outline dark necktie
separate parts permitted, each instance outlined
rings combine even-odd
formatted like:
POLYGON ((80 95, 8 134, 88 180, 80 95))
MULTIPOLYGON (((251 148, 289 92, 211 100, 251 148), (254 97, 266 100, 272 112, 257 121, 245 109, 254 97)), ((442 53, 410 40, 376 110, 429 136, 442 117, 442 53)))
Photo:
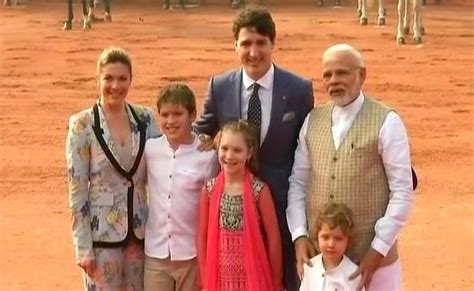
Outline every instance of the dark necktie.
POLYGON ((261 87, 258 83, 254 83, 253 85, 253 89, 252 94, 249 100, 249 102, 247 114, 247 120, 255 125, 257 133, 257 139, 259 146, 260 144, 260 140, 261 122, 262 118, 261 103, 260 101, 258 92, 260 87, 261 87))

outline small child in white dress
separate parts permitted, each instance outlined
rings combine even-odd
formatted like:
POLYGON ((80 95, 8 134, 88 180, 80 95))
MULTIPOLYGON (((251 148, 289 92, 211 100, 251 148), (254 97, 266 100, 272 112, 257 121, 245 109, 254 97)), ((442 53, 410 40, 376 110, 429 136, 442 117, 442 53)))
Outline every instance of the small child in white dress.
POLYGON ((359 267, 354 263, 344 254, 350 243, 353 226, 352 212, 346 205, 338 203, 329 203, 323 207, 322 211, 318 216, 316 224, 317 244, 320 254, 310 259, 312 266, 304 265, 304 276, 301 284, 300 291, 355 291, 361 279, 360 276, 352 280, 348 279, 351 274, 359 267))

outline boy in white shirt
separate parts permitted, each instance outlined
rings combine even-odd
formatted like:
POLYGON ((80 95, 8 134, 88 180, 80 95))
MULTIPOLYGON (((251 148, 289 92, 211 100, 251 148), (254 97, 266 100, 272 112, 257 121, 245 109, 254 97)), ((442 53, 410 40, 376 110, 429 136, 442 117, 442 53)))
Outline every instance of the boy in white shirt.
POLYGON ((351 281, 347 278, 359 267, 344 255, 351 241, 351 233, 353 229, 352 211, 345 205, 341 203, 328 203, 323 208, 316 221, 316 230, 318 249, 321 253, 310 260, 312 267, 304 265, 304 276, 300 287, 300 291, 355 291, 360 281, 360 276, 351 281))
POLYGON ((192 130, 192 124, 196 117, 196 101, 193 93, 186 85, 174 84, 162 89, 157 100, 158 120, 163 136, 147 140, 144 155, 147 166, 149 213, 145 231, 145 260, 144 283, 145 290, 176 291, 180 290, 187 291, 197 290, 198 267, 196 259, 196 251, 195 242, 200 192, 205 182, 216 175, 218 171, 218 163, 215 151, 199 151, 197 146, 201 143, 192 130))

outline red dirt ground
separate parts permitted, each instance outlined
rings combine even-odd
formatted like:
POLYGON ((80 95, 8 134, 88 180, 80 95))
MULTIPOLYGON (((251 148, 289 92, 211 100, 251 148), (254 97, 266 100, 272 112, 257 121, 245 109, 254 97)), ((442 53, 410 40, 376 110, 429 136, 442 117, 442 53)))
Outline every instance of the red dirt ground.
MULTIPOLYGON (((91 30, 83 31, 77 21, 72 31, 65 32, 60 29, 66 12, 64 3, 34 2, 24 7, 0 7, 0 229, 3 236, 0 243, 0 290, 81 290, 80 270, 74 265, 65 173, 64 146, 68 116, 93 104, 97 91, 94 75, 95 62, 102 48, 111 45, 120 45, 130 51, 134 61, 133 91, 128 95, 131 101, 152 106, 158 89, 170 81, 186 82, 196 91, 200 105, 210 76, 238 65, 231 32, 231 21, 235 12, 224 6, 212 6, 182 10, 162 11, 159 4, 123 4, 112 7, 113 23, 96 23, 91 30)), ((473 125, 474 27, 473 6, 468 1, 460 0, 465 5, 446 4, 424 7, 426 34, 423 45, 396 45, 394 38, 396 12, 393 3, 388 8, 388 21, 385 27, 374 26, 374 12, 368 27, 359 27, 353 7, 335 8, 317 8, 311 5, 270 7, 276 21, 278 33, 274 56, 276 63, 313 80, 318 104, 326 100, 321 89, 320 56, 325 48, 334 42, 347 42, 362 50, 368 65, 367 93, 379 97, 398 111, 406 122, 411 139, 413 160, 421 180, 414 209, 408 225, 401 235, 401 246, 406 290, 474 290, 474 238, 473 125)), ((76 16, 81 10, 75 6, 76 16)))

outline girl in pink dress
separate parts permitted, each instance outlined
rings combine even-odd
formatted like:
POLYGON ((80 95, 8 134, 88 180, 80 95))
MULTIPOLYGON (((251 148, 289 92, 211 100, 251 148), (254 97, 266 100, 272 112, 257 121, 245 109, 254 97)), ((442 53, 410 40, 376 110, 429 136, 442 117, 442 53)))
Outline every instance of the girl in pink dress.
POLYGON ((201 194, 198 235, 197 240, 198 259, 200 268, 200 284, 202 290, 211 291, 267 291, 282 290, 282 270, 281 243, 277 219, 271 194, 267 185, 255 176, 257 169, 257 140, 254 128, 244 120, 231 122, 224 126, 217 138, 218 154, 222 170, 218 176, 207 183, 204 187, 201 194))

